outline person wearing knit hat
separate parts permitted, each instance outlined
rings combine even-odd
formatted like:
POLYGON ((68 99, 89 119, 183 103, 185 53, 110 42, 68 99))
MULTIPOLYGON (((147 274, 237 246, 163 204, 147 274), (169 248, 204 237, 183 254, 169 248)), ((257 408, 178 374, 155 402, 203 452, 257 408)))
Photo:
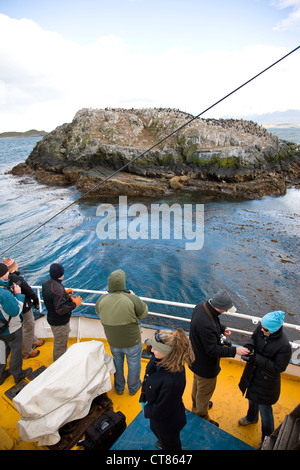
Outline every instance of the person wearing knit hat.
POLYGON ((150 429, 158 439, 157 443, 157 447, 163 450, 181 450, 180 432, 186 423, 186 416, 185 409, 182 398, 186 383, 185 369, 184 367, 185 363, 190 364, 194 359, 194 355, 191 344, 187 335, 180 327, 176 332, 169 330, 157 330, 154 335, 151 341, 152 348, 151 351, 153 355, 147 365, 141 391, 140 400, 141 405, 145 418, 150 420, 150 429))
POLYGON ((0 263, 0 277, 1 279, 4 275, 5 276, 6 273, 8 273, 8 269, 7 265, 3 264, 5 263, 0 263))
POLYGON ((64 267, 58 263, 51 264, 49 272, 50 278, 42 283, 42 293, 44 302, 48 313, 47 320, 50 325, 54 338, 53 357, 53 361, 57 360, 67 349, 70 330, 69 322, 73 310, 78 306, 82 304, 82 300, 80 296, 72 297, 69 295, 70 291, 65 289, 62 283, 64 276, 64 267))
POLYGON ((220 320, 220 315, 228 311, 236 312, 231 296, 224 290, 220 290, 215 293, 212 298, 204 302, 197 304, 193 311, 190 327, 190 338, 195 355, 195 360, 190 368, 193 373, 192 404, 192 412, 218 427, 218 423, 210 418, 208 411, 212 406, 211 399, 215 390, 217 382, 217 377, 221 370, 220 363, 221 357, 235 357, 236 354, 241 355, 249 353, 247 348, 233 346, 228 340, 231 331, 223 325, 220 320))
POLYGON ((64 275, 64 268, 61 264, 57 263, 53 263, 50 267, 50 277, 53 279, 57 280, 63 277, 64 275))
POLYGON ((18 269, 18 264, 13 258, 7 257, 9 258, 4 258, 3 263, 8 267, 9 273, 9 288, 12 288, 15 283, 21 287, 21 293, 25 295, 25 298, 23 308, 23 357, 24 359, 37 357, 40 353, 40 352, 37 348, 41 347, 45 342, 44 340, 39 340, 35 333, 35 321, 32 308, 39 309, 39 300, 37 295, 31 287, 21 275, 18 269))
POLYGON ((10 273, 15 272, 18 268, 18 266, 16 262, 11 258, 4 258, 3 261, 3 263, 7 266, 10 273))
POLYGON ((22 355, 22 322, 21 315, 25 296, 21 292, 21 287, 15 284, 11 290, 8 287, 8 281, 9 271, 6 264, 0 262, 0 338, 0 386, 6 378, 12 375, 16 383, 25 378, 33 370, 30 368, 23 371, 22 367, 23 360, 22 355), (9 369, 6 371, 7 355, 7 351, 10 351, 10 358, 9 369))
POLYGON ((238 423, 242 426, 250 425, 258 422, 259 412, 261 416, 262 432, 262 441, 274 431, 274 420, 272 407, 278 400, 280 395, 281 377, 281 373, 284 372, 288 365, 291 357, 291 346, 283 330, 284 318, 284 311, 273 311, 263 316, 260 323, 256 328, 250 339, 245 345, 251 352, 247 355, 241 358, 247 362, 239 384, 239 388, 248 399, 248 410, 246 416, 239 419, 238 423))
POLYGON ((275 333, 277 331, 283 326, 285 313, 282 311, 275 311, 269 313, 264 316, 261 320, 262 327, 266 328, 265 329, 265 332, 271 334, 275 333))

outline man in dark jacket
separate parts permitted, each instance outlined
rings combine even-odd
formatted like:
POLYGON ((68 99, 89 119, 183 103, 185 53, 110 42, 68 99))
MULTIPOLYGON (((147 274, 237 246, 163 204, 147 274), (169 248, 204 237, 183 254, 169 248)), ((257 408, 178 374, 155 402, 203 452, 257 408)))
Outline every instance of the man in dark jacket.
POLYGON ((249 401, 249 405, 247 415, 239 420, 239 424, 244 426, 258 422, 258 414, 261 413, 262 427, 262 441, 274 431, 274 422, 272 406, 278 401, 280 395, 281 375, 288 365, 291 355, 291 347, 287 338, 283 330, 284 316, 284 312, 280 311, 275 311, 269 313, 262 318, 260 323, 245 346, 250 350, 250 354, 243 358, 247 363, 240 381, 239 386, 243 394, 247 389, 246 396, 249 401))
POLYGON ((190 338, 195 356, 195 360, 190 368, 194 373, 192 394, 193 412, 217 426, 218 423, 209 418, 208 410, 212 405, 211 398, 215 389, 217 381, 217 377, 220 371, 220 357, 233 357, 237 354, 242 355, 250 352, 246 348, 230 346, 222 343, 222 335, 226 337, 230 335, 230 330, 221 325, 219 318, 220 314, 229 311, 236 311, 232 301, 226 291, 220 291, 211 299, 206 302, 196 305, 192 315, 190 330, 190 338))
POLYGON ((50 266, 50 278, 42 284, 42 293, 46 308, 48 313, 47 320, 50 325, 54 337, 53 360, 54 361, 60 357, 67 350, 67 346, 70 329, 69 323, 72 312, 77 306, 82 304, 82 300, 81 297, 72 297, 68 294, 73 292, 70 290, 66 291, 62 283, 64 276, 64 269, 62 265, 57 263, 55 263, 50 266))

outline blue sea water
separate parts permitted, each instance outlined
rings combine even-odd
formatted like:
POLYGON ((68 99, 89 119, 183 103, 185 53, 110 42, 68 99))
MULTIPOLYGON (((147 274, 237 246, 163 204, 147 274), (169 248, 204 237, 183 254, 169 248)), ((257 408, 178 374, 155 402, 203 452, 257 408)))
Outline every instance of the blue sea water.
MULTIPOLYGON (((184 248, 186 240, 142 239, 107 240, 99 239, 97 229, 100 219, 96 212, 100 204, 116 202, 100 199, 80 200, 34 232, 33 231, 81 196, 75 188, 48 187, 36 182, 32 177, 18 177, 8 174, 9 170, 19 162, 24 162, 39 138, 0 138, 0 169, 1 179, 0 192, 1 208, 0 217, 1 253, 6 252, 1 256, 12 257, 18 262, 21 272, 31 285, 40 285, 48 276, 50 263, 61 262, 65 268, 65 287, 72 286, 76 288, 106 290, 108 276, 114 269, 123 268, 127 276, 127 287, 140 296, 195 304, 212 296, 218 289, 226 289, 232 296, 238 311, 251 315, 262 316, 270 311, 279 309, 286 311, 286 321, 299 324, 300 286, 299 282, 300 224, 300 190, 291 188, 282 197, 268 197, 258 200, 245 201, 206 198, 195 192, 167 196, 156 200, 138 199, 150 212, 152 204, 193 204, 204 204, 204 245, 200 250, 188 251, 184 248)), ((300 143, 300 129, 281 129, 269 129, 273 133, 282 138, 300 143)), ((190 317, 192 310, 179 311, 174 307, 160 307, 152 304, 150 310, 190 317)), ((94 315, 93 307, 83 306, 76 309, 85 315, 94 315)), ((246 324, 228 318, 227 325, 243 329, 246 324)), ((89 302, 96 301, 97 296, 87 295, 83 298, 89 302)), ((128 199, 129 206, 138 201, 128 199)), ((159 322, 149 316, 148 322, 159 322)))

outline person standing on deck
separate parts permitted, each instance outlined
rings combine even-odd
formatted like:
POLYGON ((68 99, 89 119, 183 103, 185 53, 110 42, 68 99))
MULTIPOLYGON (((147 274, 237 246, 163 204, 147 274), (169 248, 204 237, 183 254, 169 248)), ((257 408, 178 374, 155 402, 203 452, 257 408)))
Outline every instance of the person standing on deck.
POLYGON ((8 288, 8 278, 9 274, 8 267, 4 264, 0 262, 0 325, 1 329, 0 338, 0 386, 4 381, 5 379, 11 375, 13 376, 16 383, 25 378, 32 371, 31 367, 25 370, 22 370, 23 359, 22 354, 22 312, 25 295, 21 294, 21 289, 18 285, 14 285, 13 290, 13 294, 8 288), (5 370, 9 351, 11 352, 11 356, 9 370, 5 370))
POLYGON ((220 291, 211 299, 196 306, 193 311, 190 328, 190 338, 195 355, 195 360, 190 368, 194 372, 192 394, 192 412, 215 425, 219 427, 218 423, 210 418, 208 412, 212 405, 211 398, 215 389, 217 381, 217 377, 220 371, 220 357, 233 357, 237 354, 239 355, 248 354, 249 350, 243 347, 235 347, 230 345, 226 345, 226 341, 222 342, 222 335, 228 337, 232 332, 220 323, 219 316, 226 311, 236 311, 232 301, 226 291, 220 291))
POLYGON ((178 328, 176 332, 169 330, 157 330, 154 335, 151 341, 151 353, 153 354, 146 368, 144 380, 142 386, 140 400, 144 416, 150 420, 150 428, 158 440, 156 445, 159 449, 166 450, 181 450, 181 445, 180 432, 186 424, 186 416, 185 407, 182 398, 186 384, 185 363, 189 365, 194 361, 194 354, 188 337, 182 329, 178 328))
POLYGON ((274 420, 272 407, 278 400, 280 395, 281 377, 281 373, 287 368, 291 355, 291 347, 283 329, 284 318, 285 314, 281 311, 275 311, 267 314, 262 318, 260 323, 245 346, 251 352, 246 356, 241 357, 247 362, 239 384, 239 387, 243 394, 246 392, 246 398, 248 398, 248 414, 237 422, 243 426, 258 423, 258 416, 260 411, 262 426, 262 441, 274 431, 274 420))
POLYGON ((23 310, 23 359, 32 358, 38 356, 40 352, 37 348, 42 346, 45 342, 44 340, 39 340, 35 334, 35 323, 32 308, 32 306, 38 310, 39 304, 39 299, 31 287, 20 274, 17 263, 14 259, 8 258, 4 258, 3 263, 8 266, 9 274, 9 288, 13 286, 14 283, 20 286, 21 289, 21 293, 25 295, 23 310))
POLYGON ((123 394, 125 386, 124 367, 124 359, 126 355, 128 370, 127 382, 130 396, 137 392, 141 385, 140 375, 141 371, 141 354, 142 350, 141 331, 139 320, 145 318, 148 313, 148 306, 137 296, 130 290, 126 291, 126 276, 124 270, 118 269, 110 274, 108 281, 108 293, 101 296, 96 303, 95 310, 101 321, 112 353, 116 370, 114 377, 114 385, 116 390, 119 395, 123 394))
POLYGON ((66 352, 70 330, 69 322, 72 312, 77 306, 82 304, 82 300, 81 297, 71 297, 69 294, 73 293, 71 289, 66 291, 62 283, 64 276, 64 268, 61 264, 53 263, 50 267, 50 278, 42 284, 42 293, 45 305, 48 313, 47 320, 51 327, 54 338, 53 357, 53 361, 57 360, 60 356, 66 352))

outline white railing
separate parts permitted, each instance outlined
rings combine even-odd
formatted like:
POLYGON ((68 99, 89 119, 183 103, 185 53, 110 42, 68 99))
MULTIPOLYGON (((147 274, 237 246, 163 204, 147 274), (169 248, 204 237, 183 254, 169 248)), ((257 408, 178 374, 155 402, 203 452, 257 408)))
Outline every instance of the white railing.
MULTIPOLYGON (((144 297, 139 297, 144 301, 148 303, 155 303, 163 305, 173 306, 183 308, 195 309, 196 304, 190 304, 163 300, 144 297)), ((235 312, 236 313, 226 312, 226 315, 243 319, 250 321, 254 324, 258 324, 262 318, 258 317, 244 314, 235 312)), ((187 318, 166 314, 154 312, 149 311, 148 314, 159 317, 162 317, 179 321, 190 322, 192 321, 187 318)), ((96 294, 101 295, 107 293, 107 291, 89 290, 75 288, 77 289, 73 289, 74 292, 90 294, 96 294)), ((252 335, 252 332, 250 331, 243 330, 230 327, 230 331, 244 334, 248 335, 252 335)), ((43 301, 40 294, 42 287, 40 286, 32 286, 32 288, 37 290, 37 294, 40 301, 40 312, 42 311, 41 304, 43 301)), ((300 325, 288 323, 283 324, 284 327, 300 331, 300 325)), ((95 303, 83 302, 82 305, 95 307, 95 303)), ((289 342, 293 348, 298 348, 299 344, 295 342, 289 342)))

